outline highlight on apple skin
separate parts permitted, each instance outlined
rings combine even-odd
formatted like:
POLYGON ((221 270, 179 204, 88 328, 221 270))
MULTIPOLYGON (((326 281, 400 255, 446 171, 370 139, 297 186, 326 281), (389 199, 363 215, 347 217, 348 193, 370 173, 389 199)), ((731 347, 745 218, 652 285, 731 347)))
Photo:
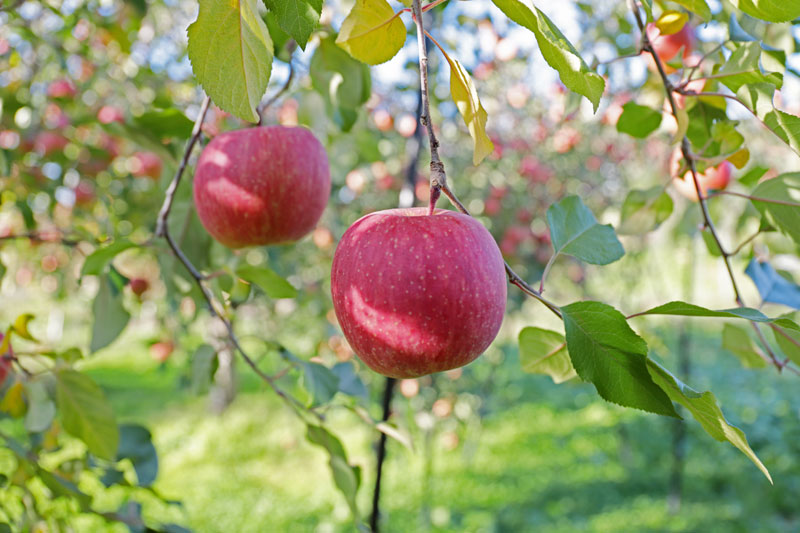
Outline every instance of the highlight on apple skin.
POLYGON ((331 184, 329 165, 326 151, 310 130, 301 127, 268 126, 250 128, 223 133, 214 138, 204 149, 198 161, 194 181, 194 199, 199 217, 207 231, 219 242, 231 248, 284 243, 296 241, 313 230, 320 218, 330 196, 331 184))
POLYGON ((334 309, 345 336, 355 352, 372 370, 389 377, 411 378, 464 366, 478 357, 492 343, 500 328, 506 308, 507 286, 503 260, 496 243, 488 231, 475 219, 452 211, 438 210, 429 216, 426 208, 380 210, 362 217, 346 231, 335 251, 331 276, 331 284, 334 309))

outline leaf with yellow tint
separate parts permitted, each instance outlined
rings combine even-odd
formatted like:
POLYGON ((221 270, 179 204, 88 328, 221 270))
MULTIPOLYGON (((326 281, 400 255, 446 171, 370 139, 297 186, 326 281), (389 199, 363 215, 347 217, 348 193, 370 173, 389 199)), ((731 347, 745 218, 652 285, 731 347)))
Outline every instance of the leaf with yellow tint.
POLYGON ((677 33, 683 29, 689 18, 688 14, 679 12, 677 11, 669 10, 662 13, 662 14, 655 23, 660 32, 661 35, 669 35, 677 33))
POLYGON ((386 0, 356 0, 355 5, 342 24, 336 43, 353 57, 361 62, 371 65, 381 64, 393 58, 404 45, 406 38, 406 30, 405 25, 386 0))

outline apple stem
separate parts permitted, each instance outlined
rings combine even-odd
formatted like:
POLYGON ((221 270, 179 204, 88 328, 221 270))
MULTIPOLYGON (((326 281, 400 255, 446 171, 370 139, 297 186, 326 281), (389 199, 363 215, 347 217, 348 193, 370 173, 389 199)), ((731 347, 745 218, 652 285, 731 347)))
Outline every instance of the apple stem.
POLYGON ((422 105, 419 120, 421 124, 427 128, 431 154, 430 173, 430 197, 428 215, 433 214, 436 203, 442 191, 447 185, 447 178, 445 168, 438 153, 439 142, 436 136, 430 116, 428 69, 427 44, 426 33, 424 28, 421 5, 419 0, 413 0, 412 9, 417 30, 417 37, 419 54, 420 90, 422 105))
MULTIPOLYGON (((736 304, 741 307, 745 307, 731 263, 731 257, 735 254, 728 251, 723 245, 712 219, 708 208, 706 196, 701 189, 697 173, 696 164, 697 156, 691 151, 691 144, 685 133, 681 141, 681 152, 690 170, 697 194, 704 222, 717 246, 720 251, 731 282, 736 304)), ((652 56, 664 86, 667 98, 673 115, 678 124, 680 124, 678 108, 673 94, 674 88, 668 77, 661 59, 655 50, 647 34, 643 20, 636 0, 629 0, 629 4, 641 34, 642 43, 641 48, 652 56)), ((752 326, 771 361, 780 371, 782 367, 757 323, 750 321, 752 326)))

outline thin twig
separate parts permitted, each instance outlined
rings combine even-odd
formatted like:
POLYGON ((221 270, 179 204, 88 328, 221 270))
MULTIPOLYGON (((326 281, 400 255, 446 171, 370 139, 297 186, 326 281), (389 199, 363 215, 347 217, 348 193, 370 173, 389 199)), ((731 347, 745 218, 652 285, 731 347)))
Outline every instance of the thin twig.
MULTIPOLYGON (((289 67, 289 73, 285 82, 278 91, 261 106, 258 108, 258 121, 257 125, 261 125, 263 121, 263 115, 290 87, 295 74, 295 69, 290 57, 288 65, 289 67)), ((286 45, 290 50, 290 55, 294 50, 296 44, 294 40, 290 40, 292 41, 286 45)))
POLYGON ((194 147, 201 135, 201 129, 210 104, 210 97, 206 96, 203 101, 199 113, 192 130, 191 136, 186 145, 182 159, 174 177, 165 194, 165 199, 158 215, 155 233, 156 237, 165 237, 168 231, 167 222, 174 200, 175 195, 194 147))
POLYGON ((722 191, 717 191, 708 195, 707 198, 710 198, 718 196, 734 196, 765 203, 769 203, 800 208, 800 203, 775 199, 758 197, 753 196, 733 191, 721 190, 722 191))
POLYGON ((192 276, 206 301, 210 313, 217 318, 222 321, 227 331, 230 342, 240 354, 247 365, 266 383, 291 407, 296 410, 304 410, 321 418, 318 414, 305 408, 301 402, 281 389, 273 378, 261 370, 255 362, 242 347, 231 322, 225 315, 223 310, 217 309, 215 298, 205 283, 205 276, 198 271, 172 237, 168 225, 168 219, 174 200, 175 194, 192 151, 201 136, 203 122, 211 100, 206 96, 194 125, 191 137, 187 143, 181 164, 166 192, 165 199, 159 214, 156 234, 164 238, 179 261, 192 276))
POLYGON ((730 255, 734 256, 738 254, 744 247, 755 239, 761 232, 760 228, 748 237, 737 246, 734 250, 730 252, 730 255))
POLYGON ((430 116, 428 77, 428 66, 427 47, 420 0, 414 0, 412 8, 417 29, 417 36, 419 55, 421 93, 422 97, 422 112, 420 116, 420 123, 427 128, 431 153, 430 172, 430 189, 429 214, 433 213, 437 201, 442 191, 447 186, 446 171, 438 153, 439 142, 436 136, 430 116))

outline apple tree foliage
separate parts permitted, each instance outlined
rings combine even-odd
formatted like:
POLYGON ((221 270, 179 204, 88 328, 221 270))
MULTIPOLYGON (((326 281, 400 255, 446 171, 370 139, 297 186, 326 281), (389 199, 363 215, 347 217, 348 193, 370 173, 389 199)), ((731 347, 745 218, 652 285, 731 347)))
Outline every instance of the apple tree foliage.
MULTIPOLYGON (((337 182, 331 204, 348 203, 363 189, 367 165, 378 180, 377 190, 364 195, 362 211, 392 206, 401 165, 382 163, 388 148, 378 143, 366 110, 375 113, 371 69, 415 47, 414 2, 302 0, 201 0, 178 5, 194 18, 188 29, 171 27, 175 2, 36 2, 32 0, 0 6, 0 154, 2 274, 23 285, 37 274, 58 298, 90 298, 92 324, 89 339, 52 335, 45 315, 22 314, 5 326, 0 352, 1 439, 14 467, 0 474, 0 529, 46 523, 59 527, 76 514, 124 523, 133 531, 182 531, 174 523, 154 523, 142 514, 142 504, 171 507, 153 488, 159 460, 146 427, 118 422, 105 393, 83 368, 94 353, 114 346, 140 314, 163 321, 163 337, 190 354, 186 379, 193 391, 209 390, 223 352, 242 355, 307 426, 306 440, 328 453, 332 483, 341 491, 357 523, 363 519, 355 498, 363 479, 338 438, 326 427, 325 412, 343 405, 376 431, 412 446, 404 429, 377 419, 367 389, 381 382, 360 367, 344 345, 291 345, 295 337, 324 338, 336 324, 325 314, 332 242, 345 228, 336 219, 314 232, 312 245, 232 252, 211 241, 194 212, 188 178, 175 189, 167 224, 187 262, 203 275, 194 278, 155 231, 157 216, 182 161, 193 164, 190 138, 202 143, 222 130, 267 121, 307 123, 326 142, 335 169, 353 169, 337 182), (147 263, 156 298, 134 296, 128 287, 135 265, 147 263), (116 508, 99 507, 94 495, 111 486, 123 494, 116 508), (245 308, 268 326, 232 334, 245 308), (171 46, 186 46, 168 67, 150 56, 171 46), (180 344, 200 324, 207 324, 205 342, 180 344), (199 110, 204 93, 215 104, 207 117, 199 110), (300 315, 302 326, 285 324, 289 313, 300 315), (21 257, 37 257, 36 272, 21 257), (270 82, 280 69, 284 80, 270 82)), ((541 6, 522 0, 479 0, 493 15, 479 24, 468 17, 449 22, 449 0, 421 4, 430 43, 430 81, 446 80, 450 90, 431 93, 434 128, 464 131, 470 144, 443 147, 453 190, 463 191, 482 168, 523 177, 511 188, 483 181, 485 192, 468 191, 470 209, 492 229, 507 260, 526 277, 540 276, 539 290, 527 289, 561 320, 559 328, 523 327, 518 340, 522 371, 548 375, 557 383, 578 379, 589 382, 606 401, 668 417, 693 417, 712 438, 732 444, 772 480, 741 430, 728 422, 713 394, 682 382, 655 355, 642 333, 651 316, 725 319, 722 344, 747 366, 797 373, 800 366, 800 326, 791 311, 800 309, 800 287, 769 261, 774 254, 796 254, 800 240, 800 173, 769 174, 755 150, 781 143, 796 165, 800 150, 800 107, 781 107, 778 94, 786 77, 800 75, 786 60, 800 49, 793 23, 800 17, 799 3, 736 1, 711 6, 704 0, 622 2, 608 13, 588 0, 576 3, 588 23, 580 43, 571 43, 541 6), (617 234, 642 238, 678 215, 666 172, 658 187, 603 192, 603 173, 617 172, 591 156, 578 168, 568 166, 562 154, 578 149, 580 130, 558 125, 551 156, 512 158, 535 148, 501 125, 522 120, 530 93, 491 74, 497 65, 482 63, 468 69, 457 57, 461 47, 439 30, 446 25, 465 32, 486 31, 486 23, 521 28, 559 78, 564 94, 560 120, 578 113, 584 101, 620 134, 606 152, 617 167, 639 143, 657 140, 664 151, 681 151, 681 169, 700 173, 727 160, 742 172, 734 188, 690 204, 674 231, 701 234, 709 253, 723 263, 733 292, 729 309, 710 309, 677 299, 647 310, 618 311, 619 299, 609 292, 599 301, 549 302, 542 293, 550 270, 569 264, 581 284, 585 265, 609 265, 627 253, 617 234), (634 89, 617 68, 629 58, 655 56, 657 47, 643 36, 646 24, 654 24, 665 37, 691 27, 715 26, 721 36, 695 44, 701 63, 680 54, 663 62, 653 57, 644 86, 634 89), (739 245, 713 223, 725 208, 742 209, 735 230, 754 226, 758 230, 739 245), (585 177, 585 186, 547 188, 563 172, 585 177), (745 302, 740 293, 745 275, 755 285, 761 301, 745 302), (485 93, 508 89, 508 103, 485 106, 485 93), (611 43, 616 58, 601 61, 595 43, 611 43), (765 302, 783 306, 787 312, 771 316, 759 310, 765 302), (599 222, 595 212, 618 212, 615 226, 599 222), (596 21, 605 16, 614 22, 613 30, 596 21)), ((550 138, 548 111, 539 109, 527 124, 540 143, 550 138)), ((394 114, 416 117, 413 100, 392 102, 394 114)), ((608 131, 587 123, 586 136, 608 131)), ((398 141, 410 143, 414 127, 398 141)))

